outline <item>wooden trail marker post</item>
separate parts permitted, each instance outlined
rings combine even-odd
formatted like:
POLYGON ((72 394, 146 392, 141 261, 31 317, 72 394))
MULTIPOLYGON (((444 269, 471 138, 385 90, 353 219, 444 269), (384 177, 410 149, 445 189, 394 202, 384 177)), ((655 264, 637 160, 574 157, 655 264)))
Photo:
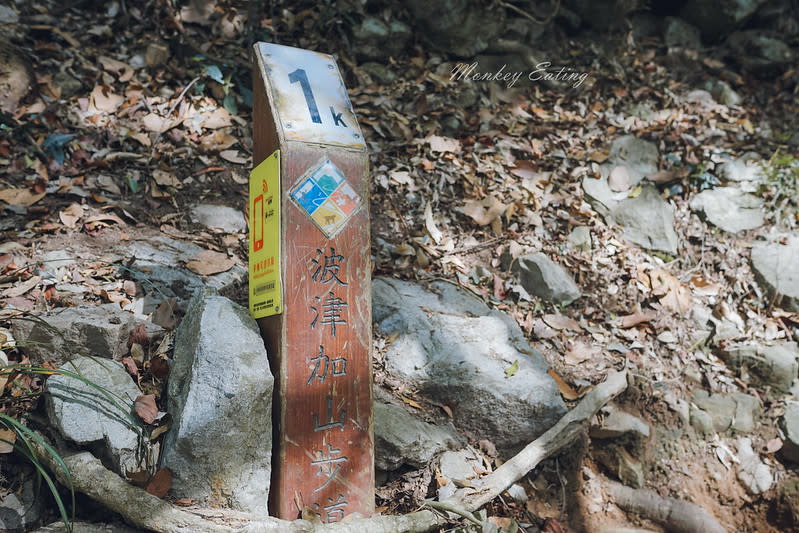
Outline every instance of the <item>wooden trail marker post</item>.
POLYGON ((337 522, 350 513, 372 514, 374 510, 374 463, 370 350, 371 346, 371 278, 366 147, 334 58, 325 54, 273 44, 255 43, 253 130, 254 169, 250 178, 250 311, 259 323, 276 381, 273 409, 273 467, 269 506, 272 516, 295 520, 303 509, 315 512, 323 522, 337 522))

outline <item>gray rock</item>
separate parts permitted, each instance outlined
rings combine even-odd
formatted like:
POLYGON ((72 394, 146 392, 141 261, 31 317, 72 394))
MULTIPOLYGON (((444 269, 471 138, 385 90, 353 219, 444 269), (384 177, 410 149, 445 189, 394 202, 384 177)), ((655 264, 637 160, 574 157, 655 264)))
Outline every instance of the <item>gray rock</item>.
POLYGON ((762 165, 762 159, 757 153, 749 152, 739 158, 721 163, 717 168, 717 173, 720 179, 724 181, 733 181, 737 182, 750 181, 759 181, 765 178, 762 165))
POLYGON ((634 488, 640 488, 644 485, 645 479, 641 462, 635 458, 625 448, 618 446, 609 446, 594 453, 595 458, 600 462, 624 484, 634 488))
POLYGON ((710 40, 719 40, 741 25, 757 11, 758 7, 763 4, 766 0, 696 0, 685 3, 680 15, 690 23, 698 27, 704 36, 710 40))
POLYGON ((692 49, 701 49, 701 38, 699 29, 679 18, 675 17, 666 17, 664 24, 664 40, 667 46, 692 49))
POLYGON ((229 233, 242 233, 246 232, 247 226, 243 214, 238 210, 228 206, 205 204, 197 204, 192 209, 192 220, 213 229, 219 229, 229 233))
POLYGON ((266 351, 257 325, 245 309, 207 289, 197 293, 192 299, 186 314, 176 333, 174 354, 168 389, 168 412, 173 416, 173 423, 165 438, 161 465, 170 469, 174 475, 171 492, 178 497, 194 497, 201 501, 254 513, 266 514, 271 470, 271 405, 273 382, 266 351))
POLYGON ((645 421, 633 415, 620 410, 613 406, 607 406, 602 409, 603 415, 600 422, 596 424, 592 424, 589 430, 589 435, 593 438, 603 439, 619 437, 628 433, 634 434, 642 438, 648 438, 650 434, 650 427, 645 421))
POLYGON ((739 461, 737 477, 749 493, 754 494, 760 494, 769 490, 774 484, 774 476, 769 467, 762 461, 757 453, 753 450, 751 439, 746 436, 738 440, 738 457, 739 461))
POLYGON ((368 74, 376 83, 384 85, 389 85, 395 82, 398 76, 384 64, 376 62, 368 62, 363 64, 360 68, 368 74))
POLYGON ((387 336, 398 335, 387 350, 385 362, 388 373, 418 390, 421 395, 452 407, 456 427, 472 432, 481 438, 489 439, 500 449, 509 450, 526 444, 544 432, 567 411, 555 384, 547 374, 547 366, 542 356, 530 347, 517 323, 507 315, 488 308, 480 299, 450 283, 434 282, 428 290, 418 284, 385 278, 377 278, 373 283, 373 314, 377 331, 387 336), (506 375, 516 364, 517 368, 513 375, 506 375))
POLYGON ((740 104, 742 102, 742 98, 727 83, 721 80, 714 80, 706 82, 705 87, 711 94, 716 102, 723 105, 731 106, 740 104))
POLYGON ((729 364, 736 368, 744 368, 758 378, 759 384, 772 387, 782 392, 789 392, 795 380, 799 375, 799 348, 796 342, 781 342, 768 346, 753 344, 729 348, 729 364))
POLYGON ((786 404, 784 415, 781 420, 781 428, 785 435, 785 438, 781 453, 786 459, 795 463, 799 463, 799 403, 794 402, 790 402, 786 404))
POLYGON ((408 8, 414 19, 414 25, 434 49, 464 58, 471 58, 489 48, 490 43, 503 33, 507 22, 505 11, 488 8, 478 0, 442 0, 434 2, 427 0, 411 0, 403 4, 408 8))
POLYGON ((465 486, 471 484, 473 480, 479 477, 478 473, 482 468, 482 461, 478 454, 471 449, 463 449, 456 451, 447 451, 442 454, 439 459, 439 470, 442 476, 453 482, 458 486, 465 486))
POLYGON ((709 222, 727 232, 736 233, 757 228, 764 224, 763 203, 761 199, 751 194, 744 193, 740 189, 732 187, 716 187, 718 188, 702 191, 691 200, 690 205, 692 210, 702 212, 709 222))
MULTIPOLYGON (((46 490, 42 487, 36 488, 32 474, 26 473, 22 477, 18 489, 10 492, 0 499, 0 531, 11 533, 23 533, 40 524, 47 509, 44 503, 44 498, 46 490)), ((8 472, 3 473, 8 477, 8 472)))
POLYGON ((373 16, 366 16, 360 25, 354 28, 353 33, 357 46, 355 50, 359 56, 368 59, 385 59, 391 57, 396 57, 404 51, 412 33, 410 28, 402 22, 395 20, 387 23, 373 16))
POLYGON ((19 16, 15 10, 8 6, 2 5, 0 8, 0 24, 14 24, 18 22, 19 16))
POLYGON ((612 209, 611 216, 619 225, 623 226, 625 238, 644 249, 660 251, 675 255, 679 244, 679 240, 673 225, 673 209, 659 194, 655 186, 645 185, 642 191, 637 197, 625 199, 612 209))
POLYGON ((581 294, 579 289, 569 273, 562 267, 551 260, 543 253, 535 253, 519 257, 512 265, 512 271, 519 276, 520 283, 528 293, 538 296, 559 305, 567 305, 579 298, 581 294))
POLYGON ((143 471, 152 471, 153 462, 152 450, 147 447, 148 440, 133 412, 134 401, 142 393, 121 363, 92 357, 79 357, 62 365, 60 369, 80 375, 86 380, 108 391, 103 393, 82 380, 64 375, 52 375, 47 381, 46 405, 49 418, 64 438, 80 445, 93 445, 98 456, 117 473, 124 477, 143 471))
POLYGON ((375 401, 374 408, 375 465, 381 470, 394 470, 404 464, 416 467, 423 467, 429 464, 435 455, 445 450, 465 445, 465 441, 452 429, 428 423, 418 419, 401 406, 394 403, 375 401))
POLYGON ((86 306, 70 308, 58 308, 41 315, 35 320, 13 320, 12 330, 16 339, 24 341, 25 351, 33 363, 50 361, 57 365, 83 355, 116 359, 128 352, 127 342, 131 331, 142 323, 151 338, 163 335, 163 329, 152 322, 136 319, 131 313, 121 310, 117 304, 112 303, 98 306, 86 306))
POLYGON ((161 302, 169 298, 175 298, 183 307, 197 290, 207 287, 222 290, 242 282, 246 277, 246 268, 240 265, 235 265, 228 271, 209 276, 201 276, 179 266, 194 259, 204 249, 192 242, 177 240, 158 234, 126 243, 117 250, 126 257, 133 257, 134 261, 130 265, 131 269, 128 273, 141 283, 144 295, 134 303, 135 311, 147 315, 153 312, 161 302))
POLYGON ((568 240, 569 244, 576 250, 587 252, 590 252, 592 243, 590 231, 588 227, 584 226, 577 226, 569 233, 568 240))
POLYGON ((690 424, 699 434, 706 435, 712 434, 714 431, 714 422, 712 416, 707 412, 697 407, 692 405, 689 410, 690 424))
POLYGON ((608 178, 616 166, 624 166, 630 182, 630 189, 634 188, 647 176, 656 172, 659 157, 657 148, 653 143, 630 136, 623 136, 612 143, 608 161, 600 166, 601 176, 598 180, 587 176, 582 183, 584 192, 590 203, 611 224, 615 223, 625 227, 625 237, 643 248, 663 251, 672 254, 676 253, 679 240, 673 228, 673 209, 660 196, 654 186, 644 185, 641 193, 636 198, 628 198, 628 191, 614 192, 608 184, 608 178))
POLYGON ((518 503, 524 503, 528 501, 529 497, 524 487, 518 484, 513 484, 506 491, 511 498, 518 503))
POLYGON ((771 242, 760 242, 752 247, 751 254, 753 270, 759 283, 768 293, 770 298, 776 298, 775 303, 790 311, 799 312, 799 259, 799 235, 788 235, 784 236, 775 236, 771 242))
POLYGON ((728 44, 732 49, 736 58, 745 69, 754 73, 764 75, 774 74, 791 64, 794 59, 794 55, 790 47, 780 39, 766 35, 760 30, 755 29, 733 33, 728 40, 728 44))
MULTIPOLYGON (((755 424, 761 410, 759 399, 743 393, 721 394, 715 394, 711 395, 703 389, 699 389, 694 392, 692 400, 696 407, 702 410, 710 416, 713 430, 717 432, 724 432, 730 430, 740 433, 751 433, 755 428, 755 424)), ((694 413, 692 413, 691 422, 694 426, 694 413)), ((698 417, 697 421, 702 421, 698 417)))

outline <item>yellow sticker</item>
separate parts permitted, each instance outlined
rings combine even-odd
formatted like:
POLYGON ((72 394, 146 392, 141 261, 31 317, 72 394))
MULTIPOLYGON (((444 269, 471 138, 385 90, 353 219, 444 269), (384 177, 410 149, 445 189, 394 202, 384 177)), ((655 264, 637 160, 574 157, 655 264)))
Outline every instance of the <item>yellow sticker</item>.
POLYGON ((251 171, 249 181, 249 259, 248 263, 249 283, 249 309, 252 316, 256 319, 282 313, 281 243, 280 208, 281 202, 280 179, 280 159, 279 150, 276 151, 251 171))

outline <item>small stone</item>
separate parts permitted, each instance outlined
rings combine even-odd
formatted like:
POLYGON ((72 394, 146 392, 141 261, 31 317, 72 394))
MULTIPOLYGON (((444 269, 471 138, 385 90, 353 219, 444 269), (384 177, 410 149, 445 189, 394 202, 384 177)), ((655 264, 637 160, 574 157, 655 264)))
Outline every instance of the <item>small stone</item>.
POLYGON ((622 483, 633 488, 639 488, 643 487, 645 481, 642 464, 638 460, 634 458, 625 450, 620 448, 618 451, 618 477, 622 483))
POLYGON ((712 416, 707 412, 692 405, 689 412, 691 426, 699 433, 703 435, 708 435, 714 432, 714 425, 712 416))
POLYGON ((739 189, 732 187, 718 187, 718 188, 702 191, 691 200, 690 206, 693 211, 703 212, 708 221, 727 232, 734 233, 757 228, 764 224, 763 203, 761 199, 751 194, 744 193, 739 189))
POLYGON ((79 357, 59 367, 62 370, 80 375, 83 379, 58 374, 48 377, 46 403, 49 418, 64 438, 80 445, 97 444, 103 451, 103 458, 112 465, 114 471, 124 477, 142 471, 153 471, 153 458, 146 444, 147 440, 142 428, 132 416, 134 402, 141 392, 121 363, 90 357, 79 357), (102 387, 107 393, 100 392, 94 386, 102 387))
POLYGON ((738 479, 751 494, 760 494, 769 490, 772 486, 774 482, 774 476, 769 467, 763 463, 757 453, 753 451, 751 439, 746 436, 738 440, 738 457, 740 462, 738 468, 738 479))
POLYGON ((699 29, 679 18, 675 17, 666 17, 664 24, 664 40, 667 46, 694 49, 701 49, 701 39, 699 29))
POLYGON ((548 258, 544 253, 535 253, 519 257, 511 268, 519 277, 521 284, 528 293, 538 296, 559 305, 567 305, 581 296, 579 289, 568 272, 562 267, 548 258))
MULTIPOLYGON (((44 504, 46 488, 34 482, 34 474, 24 471, 20 488, 15 491, 9 492, 0 498, 0 531, 11 533, 21 533, 28 531, 40 524, 45 514, 48 510, 44 504)), ((7 478, 9 474, 4 464, 4 474, 7 478)))
POLYGON ((754 152, 748 152, 734 160, 726 161, 720 164, 717 168, 717 173, 720 179, 724 181, 742 182, 753 181, 760 181, 765 177, 762 162, 760 155, 754 152))
POLYGON ((517 484, 513 484, 506 491, 511 498, 518 503, 523 503, 528 501, 529 497, 524 489, 521 485, 517 484))
POLYGON ((573 228, 568 237, 568 240, 571 246, 576 250, 590 253, 592 240, 589 228, 585 226, 578 226, 573 228))
POLYGON ((401 405, 377 400, 374 404, 375 464, 379 469, 391 471, 405 464, 419 468, 427 465, 438 452, 464 445, 464 440, 452 429, 431 424, 418 419, 411 414, 401 405))
POLYGON ((247 228, 246 222, 242 213, 238 210, 228 206, 205 204, 196 204, 192 210, 192 218, 197 222, 213 229, 219 229, 228 233, 245 233, 247 228))
POLYGON ((739 105, 743 100, 727 83, 721 80, 708 81, 705 87, 711 94, 717 103, 728 106, 739 105))
POLYGON ((782 448, 781 453, 786 459, 795 463, 799 463, 799 403, 794 402, 786 403, 785 412, 781 420, 781 427, 785 435, 785 440, 782 448))
POLYGON ((439 459, 439 470, 442 476, 450 480, 460 487, 469 486, 473 484, 473 480, 479 477, 476 470, 482 469, 482 460, 474 451, 467 449, 456 451, 447 451, 442 454, 439 459))
POLYGON ((591 425, 589 435, 593 438, 601 439, 616 438, 631 432, 642 438, 648 438, 650 434, 650 427, 645 421, 631 414, 625 412, 613 406, 606 406, 601 410, 604 416, 600 417, 600 423, 591 425))
POLYGON ((170 52, 168 46, 162 43, 150 43, 147 47, 144 58, 145 64, 149 67, 156 67, 165 64, 168 60, 170 56, 170 52))
POLYGON ((376 62, 367 62, 359 67, 372 77, 375 82, 384 85, 389 85, 395 82, 398 76, 384 64, 376 62))
POLYGON ((659 194, 656 187, 646 184, 639 195, 633 198, 628 198, 618 203, 611 211, 611 216, 619 225, 623 226, 625 237, 630 241, 644 249, 662 251, 673 255, 677 253, 679 239, 674 229, 673 218, 673 209, 659 194))

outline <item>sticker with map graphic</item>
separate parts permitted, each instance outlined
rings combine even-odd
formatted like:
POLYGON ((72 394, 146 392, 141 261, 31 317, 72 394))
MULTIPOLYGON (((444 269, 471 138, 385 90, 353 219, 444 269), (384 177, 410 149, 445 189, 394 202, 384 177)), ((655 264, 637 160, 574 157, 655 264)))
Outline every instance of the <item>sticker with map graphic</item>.
POLYGON ((298 207, 305 212, 322 232, 329 238, 333 238, 344 226, 349 219, 355 214, 362 204, 362 199, 355 190, 347 181, 343 173, 329 159, 325 159, 318 165, 305 174, 291 191, 290 195, 298 207))

